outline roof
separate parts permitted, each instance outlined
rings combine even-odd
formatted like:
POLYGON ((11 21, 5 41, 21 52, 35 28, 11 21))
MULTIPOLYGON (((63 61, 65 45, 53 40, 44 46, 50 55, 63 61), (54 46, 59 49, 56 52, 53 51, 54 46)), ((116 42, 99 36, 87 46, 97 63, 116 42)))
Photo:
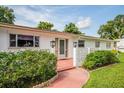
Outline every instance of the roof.
POLYGON ((115 41, 117 42, 124 41, 124 38, 120 39, 116 39, 115 41))
POLYGON ((0 23, 0 27, 8 28, 19 29, 30 31, 35 31, 43 33, 53 33, 57 34, 70 35, 75 36, 75 34, 73 34, 65 32, 54 31, 48 30, 43 30, 36 28, 31 27, 23 26, 12 24, 0 23))
POLYGON ((57 31, 45 30, 43 30, 36 28, 24 26, 21 26, 12 24, 0 23, 0 27, 9 28, 20 29, 32 31, 37 31, 43 33, 51 33, 52 34, 53 33, 62 35, 60 34, 65 35, 67 35, 81 38, 84 39, 82 38, 87 39, 92 39, 96 40, 109 41, 113 41, 115 40, 103 39, 98 37, 90 36, 82 35, 78 35, 70 33, 57 31))

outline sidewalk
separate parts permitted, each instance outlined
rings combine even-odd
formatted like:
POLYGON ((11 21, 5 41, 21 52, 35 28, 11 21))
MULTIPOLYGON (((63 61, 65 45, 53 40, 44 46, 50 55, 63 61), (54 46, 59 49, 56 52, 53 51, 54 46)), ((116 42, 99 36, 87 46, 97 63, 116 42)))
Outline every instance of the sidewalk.
POLYGON ((57 80, 52 83, 48 88, 79 88, 83 86, 87 81, 89 78, 89 73, 85 70, 81 68, 75 68, 73 69, 68 70, 60 72, 59 71, 59 76, 57 80))

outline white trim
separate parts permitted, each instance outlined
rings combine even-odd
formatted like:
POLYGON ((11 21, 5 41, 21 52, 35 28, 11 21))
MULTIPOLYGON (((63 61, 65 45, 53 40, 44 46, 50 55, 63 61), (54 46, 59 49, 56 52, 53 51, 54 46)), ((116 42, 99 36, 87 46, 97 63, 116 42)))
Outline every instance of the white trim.
POLYGON ((35 36, 33 34, 33 47, 35 47, 35 36))
POLYGON ((77 47, 74 47, 73 50, 73 65, 74 67, 77 66, 77 47))

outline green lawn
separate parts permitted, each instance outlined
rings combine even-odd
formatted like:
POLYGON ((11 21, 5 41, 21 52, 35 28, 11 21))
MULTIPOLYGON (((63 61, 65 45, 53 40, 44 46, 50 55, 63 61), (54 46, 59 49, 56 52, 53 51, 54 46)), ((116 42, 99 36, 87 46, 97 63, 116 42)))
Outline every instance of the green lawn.
POLYGON ((121 62, 116 64, 110 65, 112 66, 107 66, 100 69, 94 70, 96 71, 91 71, 90 74, 90 78, 86 85, 83 87, 88 88, 121 88, 123 87, 124 89, 124 53, 122 54, 121 55, 120 53, 119 58, 121 62))

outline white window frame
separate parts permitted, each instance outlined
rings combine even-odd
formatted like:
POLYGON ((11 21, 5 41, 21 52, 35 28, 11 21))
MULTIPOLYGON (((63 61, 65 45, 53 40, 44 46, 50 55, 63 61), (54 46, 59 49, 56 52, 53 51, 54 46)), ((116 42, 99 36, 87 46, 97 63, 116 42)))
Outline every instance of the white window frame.
MULTIPOLYGON (((12 48, 22 48, 24 47, 19 47, 18 44, 18 35, 22 35, 24 34, 16 34, 10 33, 9 36, 9 47, 12 48), (11 47, 10 44, 10 35, 16 35, 16 46, 15 47, 11 47)), ((37 48, 40 47, 40 36, 29 35, 29 36, 33 36, 33 46, 31 47, 25 47, 28 48, 33 48, 33 47, 37 48), (35 45, 35 37, 39 37, 39 46, 37 47, 35 45)), ((24 36, 25 36, 26 35, 24 35, 24 36)))

